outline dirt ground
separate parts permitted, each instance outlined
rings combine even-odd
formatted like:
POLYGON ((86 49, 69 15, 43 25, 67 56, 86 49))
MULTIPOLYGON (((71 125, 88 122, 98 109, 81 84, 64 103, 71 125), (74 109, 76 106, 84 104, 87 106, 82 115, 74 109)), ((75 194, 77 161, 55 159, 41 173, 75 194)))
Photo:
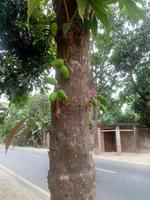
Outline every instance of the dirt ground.
POLYGON ((41 198, 38 193, 36 195, 36 193, 32 191, 28 188, 24 186, 12 177, 12 176, 5 172, 1 169, 0 170, 0 200, 42 200, 40 199, 45 200, 49 199, 47 198, 41 198))

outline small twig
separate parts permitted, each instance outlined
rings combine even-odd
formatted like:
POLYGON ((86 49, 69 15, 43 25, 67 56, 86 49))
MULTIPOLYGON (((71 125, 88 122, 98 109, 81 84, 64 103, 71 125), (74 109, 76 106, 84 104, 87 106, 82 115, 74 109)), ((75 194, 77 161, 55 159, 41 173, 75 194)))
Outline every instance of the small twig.
POLYGON ((68 24, 70 22, 68 10, 66 2, 66 0, 63 0, 64 2, 65 9, 67 18, 68 24))
POLYGON ((56 14, 56 19, 58 15, 60 10, 62 0, 60 0, 59 6, 56 14))
POLYGON ((71 26, 76 15, 78 10, 76 9, 74 14, 72 18, 71 17, 70 26, 71 26))

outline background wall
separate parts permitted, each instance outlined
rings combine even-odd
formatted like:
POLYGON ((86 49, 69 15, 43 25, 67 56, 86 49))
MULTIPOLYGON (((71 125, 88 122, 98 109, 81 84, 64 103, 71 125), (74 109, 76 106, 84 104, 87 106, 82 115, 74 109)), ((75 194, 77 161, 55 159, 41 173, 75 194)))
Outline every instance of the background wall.
POLYGON ((150 128, 137 128, 136 131, 136 142, 137 152, 150 152, 150 128))

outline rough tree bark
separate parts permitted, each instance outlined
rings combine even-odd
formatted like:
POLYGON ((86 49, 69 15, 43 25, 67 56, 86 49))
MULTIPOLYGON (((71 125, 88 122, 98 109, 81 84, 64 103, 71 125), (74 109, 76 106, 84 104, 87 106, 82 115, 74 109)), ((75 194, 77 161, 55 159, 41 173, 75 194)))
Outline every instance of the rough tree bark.
POLYGON ((89 49, 89 34, 84 29, 80 18, 77 13, 77 7, 76 0, 65 0, 68 12, 68 17, 66 16, 66 12, 63 0, 53 0, 54 9, 57 14, 57 22, 60 27, 69 20, 73 17, 71 27, 65 39, 61 29, 59 31, 56 39, 59 58, 64 58, 70 72, 70 76, 69 80, 60 79, 61 88, 65 90, 69 97, 69 101, 60 105, 59 106, 61 110, 59 120, 56 116, 56 109, 55 104, 52 109, 52 128, 50 138, 50 154, 49 187, 51 195, 51 200, 95 200, 95 171, 93 163, 91 151, 90 132, 88 122, 89 105, 88 107, 89 98, 88 95, 90 87, 90 72, 89 49))

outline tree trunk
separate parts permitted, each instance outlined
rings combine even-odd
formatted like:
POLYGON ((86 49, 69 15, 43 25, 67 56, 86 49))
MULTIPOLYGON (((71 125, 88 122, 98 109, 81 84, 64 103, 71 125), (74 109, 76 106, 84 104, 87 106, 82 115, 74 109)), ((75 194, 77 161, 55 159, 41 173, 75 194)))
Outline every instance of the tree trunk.
POLYGON ((68 16, 67 18, 65 7, 63 1, 53 0, 54 9, 57 14, 57 22, 60 28, 61 26, 73 17, 71 27, 66 37, 65 38, 61 30, 59 30, 56 40, 57 44, 58 56, 60 58, 64 58, 65 62, 68 67, 70 72, 70 76, 69 80, 60 79, 60 87, 65 90, 69 97, 69 101, 65 103, 61 102, 59 116, 56 117, 56 106, 54 105, 52 109, 52 128, 50 138, 50 154, 49 152, 50 160, 49 183, 49 187, 51 194, 51 200, 95 200, 95 171, 92 158, 90 136, 90 132, 88 123, 89 105, 89 99, 88 95, 90 87, 90 73, 89 50, 89 34, 84 29, 81 20, 76 11, 77 9, 76 0, 65 0, 68 10, 68 16))

